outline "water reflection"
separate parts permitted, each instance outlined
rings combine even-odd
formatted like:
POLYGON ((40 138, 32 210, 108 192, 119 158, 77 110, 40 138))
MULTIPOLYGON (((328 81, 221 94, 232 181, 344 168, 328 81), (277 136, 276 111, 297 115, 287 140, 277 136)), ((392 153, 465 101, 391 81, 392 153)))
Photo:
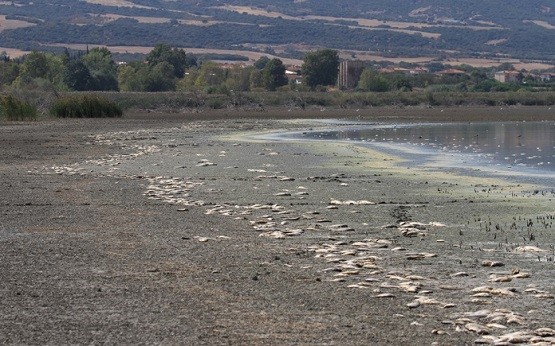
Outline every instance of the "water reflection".
POLYGON ((305 133, 304 137, 323 139, 357 140, 367 142, 401 144, 426 151, 472 154, 473 157, 483 159, 492 164, 502 165, 508 167, 531 167, 555 172, 555 122, 511 122, 509 123, 464 123, 382 126, 362 127, 326 132, 305 133))

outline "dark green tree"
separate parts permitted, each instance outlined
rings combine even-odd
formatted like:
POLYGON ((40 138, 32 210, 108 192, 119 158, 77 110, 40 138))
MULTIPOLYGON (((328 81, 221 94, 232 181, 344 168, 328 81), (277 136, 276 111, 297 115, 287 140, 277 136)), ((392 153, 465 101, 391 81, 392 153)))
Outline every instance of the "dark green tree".
POLYGON ((98 90, 103 91, 114 90, 118 90, 117 73, 117 66, 113 60, 111 52, 106 48, 93 48, 81 58, 81 60, 88 70, 93 79, 89 86, 89 90, 98 90))
POLYGON ((261 70, 265 68, 266 66, 270 61, 270 59, 266 56, 262 56, 257 60, 255 61, 253 65, 258 69, 261 70))
POLYGON ((307 53, 305 56, 302 67, 302 75, 303 73, 305 83, 311 88, 318 86, 323 86, 334 85, 337 80, 339 65, 339 56, 337 51, 329 49, 325 49, 307 53))
POLYGON ((280 59, 274 58, 267 63, 262 72, 262 80, 265 88, 270 91, 275 91, 278 87, 283 86, 288 84, 288 80, 285 74, 286 69, 283 63, 280 59))
POLYGON ((16 62, 9 60, 0 60, 0 89, 4 85, 9 85, 18 77, 19 73, 19 66, 16 62))
POLYGON ((58 90, 63 90, 67 88, 63 82, 64 71, 65 67, 61 57, 48 53, 33 51, 33 52, 23 57, 23 63, 21 64, 19 74, 12 84, 17 87, 36 89, 44 89, 49 90, 53 89, 58 90))
POLYGON ((438 72, 443 70, 447 67, 443 64, 439 62, 431 62, 425 67, 427 67, 429 72, 432 73, 438 72))
POLYGON ((34 51, 24 57, 24 61, 22 65, 22 69, 21 73, 27 77, 31 79, 38 78, 47 78, 48 72, 49 72, 48 59, 45 53, 36 51, 34 51))
POLYGON ((121 91, 144 91, 146 87, 146 81, 149 73, 149 69, 147 65, 144 64, 140 61, 138 61, 123 65, 118 68, 118 81, 119 87, 121 91))
POLYGON ((487 74, 484 70, 480 70, 476 69, 470 72, 471 80, 473 83, 478 84, 489 79, 488 75, 487 74))
POLYGON ((193 55, 189 54, 186 54, 186 62, 185 64, 186 68, 194 67, 198 66, 198 64, 197 57, 193 55))
POLYGON ((78 91, 82 91, 91 90, 91 86, 94 84, 94 80, 90 73, 89 69, 85 65, 81 60, 70 60, 67 64, 64 72, 64 76, 63 80, 66 85, 72 90, 78 91))
POLYGON ((154 47, 154 49, 147 55, 146 60, 151 68, 157 65, 162 62, 165 62, 171 65, 173 70, 173 75, 177 78, 182 78, 188 65, 187 66, 188 61, 186 53, 183 49, 172 48, 166 44, 159 44, 154 47))
POLYGON ((412 78, 408 77, 404 75, 394 75, 389 78, 385 78, 391 86, 393 88, 397 90, 406 91, 412 91, 413 87, 411 81, 412 78))
POLYGON ((496 68, 500 71, 512 71, 516 70, 515 66, 512 64, 508 62, 506 62, 501 64, 496 68))
POLYGON ((390 90, 390 86, 387 80, 384 76, 380 74, 376 71, 370 68, 366 68, 362 73, 359 80, 358 85, 358 89, 363 91, 384 92, 390 90))
POLYGON ((157 64, 149 70, 148 77, 146 80, 145 91, 153 92, 166 91, 170 91, 175 90, 176 82, 176 78, 174 78, 174 69, 172 65, 168 62, 163 61, 157 64))

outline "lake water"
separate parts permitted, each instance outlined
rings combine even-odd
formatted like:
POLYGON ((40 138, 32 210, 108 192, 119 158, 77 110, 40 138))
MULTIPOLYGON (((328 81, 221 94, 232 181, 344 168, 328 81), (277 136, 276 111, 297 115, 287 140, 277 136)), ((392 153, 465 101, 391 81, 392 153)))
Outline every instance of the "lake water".
POLYGON ((532 179, 537 178, 555 184, 555 122, 543 122, 469 123, 373 125, 342 124, 325 131, 305 131, 294 136, 309 139, 357 141, 361 143, 403 157, 407 166, 416 165, 427 166, 442 169, 462 169, 506 175, 519 175, 532 179))

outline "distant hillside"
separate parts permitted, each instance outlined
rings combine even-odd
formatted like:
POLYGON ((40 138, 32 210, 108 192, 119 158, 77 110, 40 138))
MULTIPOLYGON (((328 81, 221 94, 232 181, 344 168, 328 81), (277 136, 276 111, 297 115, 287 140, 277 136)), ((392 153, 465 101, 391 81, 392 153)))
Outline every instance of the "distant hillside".
POLYGON ((290 45, 281 54, 292 58, 302 56, 303 47, 328 47, 336 49, 379 53, 383 55, 409 57, 413 56, 508 57, 549 61, 555 61, 555 5, 552 0, 465 0, 402 0, 398 1, 384 0, 363 1, 357 0, 206 0, 199 1, 141 0, 31 0, 0 1, 0 47, 25 49, 43 49, 55 44, 95 44, 129 46, 151 46, 162 42, 181 47, 213 48, 247 50, 273 51, 277 46, 290 45))

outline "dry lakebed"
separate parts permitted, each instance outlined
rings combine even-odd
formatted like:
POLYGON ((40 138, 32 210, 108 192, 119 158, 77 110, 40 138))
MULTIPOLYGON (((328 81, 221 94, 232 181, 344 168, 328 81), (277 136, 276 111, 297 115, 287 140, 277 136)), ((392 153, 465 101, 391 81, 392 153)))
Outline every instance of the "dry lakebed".
POLYGON ((404 165, 401 158, 352 141, 281 140, 274 134, 287 131, 309 131, 325 125, 318 118, 393 122, 449 121, 448 113, 462 121, 553 120, 553 110, 522 107, 502 112, 498 109, 391 109, 351 111, 302 111, 284 116, 278 111, 252 114, 217 112, 174 114, 135 112, 118 119, 60 120, 0 124, 0 344, 138 344, 355 345, 388 344, 423 345, 516 344, 555 345, 555 268, 554 259, 555 179, 549 177, 539 184, 512 176, 492 176, 404 165))

